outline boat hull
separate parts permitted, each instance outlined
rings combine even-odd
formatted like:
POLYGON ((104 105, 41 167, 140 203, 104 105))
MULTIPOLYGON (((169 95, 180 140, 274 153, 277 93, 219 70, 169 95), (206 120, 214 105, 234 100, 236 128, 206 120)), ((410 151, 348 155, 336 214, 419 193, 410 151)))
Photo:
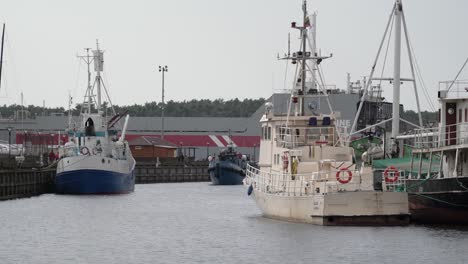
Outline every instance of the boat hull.
POLYGON ((265 217, 296 222, 300 222, 320 225, 355 226, 397 226, 408 225, 410 221, 408 209, 407 194, 396 192, 378 192, 372 191, 333 193, 321 195, 299 196, 286 196, 275 194, 266 193, 254 190, 252 194, 257 204, 265 217))
POLYGON ((134 171, 135 160, 128 160, 116 159, 97 156, 84 156, 64 157, 58 162, 57 169, 57 174, 54 182, 55 192, 62 194, 113 194, 128 193, 134 191, 135 178, 134 171))
POLYGON ((128 174, 112 171, 85 169, 68 171, 57 174, 55 180, 55 189, 56 193, 65 194, 119 194, 133 192, 134 188, 135 179, 133 171, 128 174))
POLYGON ((210 164, 208 171, 210 176, 211 181, 213 185, 238 185, 242 184, 245 174, 241 167, 235 164, 228 162, 220 162, 216 163, 210 164))
POLYGON ((409 203, 412 220, 417 223, 434 224, 455 224, 468 225, 468 188, 468 177, 459 177, 457 178, 447 178, 426 180, 407 180, 409 196, 409 203), (411 186, 417 186, 412 189, 411 186))

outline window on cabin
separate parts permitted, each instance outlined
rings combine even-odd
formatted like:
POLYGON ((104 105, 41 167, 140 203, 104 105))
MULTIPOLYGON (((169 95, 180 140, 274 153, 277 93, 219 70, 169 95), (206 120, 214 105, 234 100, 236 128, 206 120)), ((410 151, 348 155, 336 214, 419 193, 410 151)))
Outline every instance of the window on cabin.
POLYGON ((459 109, 459 116, 458 120, 459 118, 459 123, 463 122, 462 121, 462 109, 459 109))
POLYGON ((267 139, 270 140, 271 140, 271 128, 272 127, 268 126, 267 131, 267 139))
POLYGON ((466 107, 465 109, 464 122, 468 122, 468 110, 466 107))

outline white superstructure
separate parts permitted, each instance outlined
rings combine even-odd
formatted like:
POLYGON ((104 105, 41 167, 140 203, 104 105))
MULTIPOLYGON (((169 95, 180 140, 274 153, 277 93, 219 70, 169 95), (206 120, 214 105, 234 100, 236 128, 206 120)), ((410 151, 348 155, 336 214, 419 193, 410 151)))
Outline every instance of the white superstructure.
POLYGON ((261 119, 262 135, 258 167, 248 166, 245 182, 259 207, 265 216, 281 219, 324 225, 400 225, 409 223, 408 202, 406 193, 393 191, 392 186, 383 186, 383 191, 375 190, 373 172, 368 166, 358 170, 354 163, 354 150, 343 143, 345 136, 337 129, 336 122, 339 112, 305 114, 304 98, 309 96, 310 83, 321 91, 326 84, 319 84, 316 80, 322 80, 320 64, 326 57, 321 57, 314 51, 308 52, 306 48, 316 45, 309 45, 308 27, 316 28, 309 21, 305 0, 303 4, 304 20, 303 26, 298 26, 293 22, 292 27, 301 31, 301 51, 290 54, 281 59, 291 60, 298 67, 289 105, 290 110, 288 116, 276 116, 270 103, 267 103, 265 113, 261 119))
POLYGON ((60 150, 60 158, 57 165, 57 174, 55 182, 57 193, 124 193, 133 191, 135 179, 134 174, 135 161, 131 153, 128 143, 125 138, 129 115, 116 114, 108 121, 102 108, 101 93, 101 73, 103 69, 103 53, 97 44, 97 48, 91 57, 87 48, 87 55, 82 57, 88 65, 88 85, 85 96, 85 100, 82 104, 83 108, 77 124, 71 124, 68 130, 69 140, 60 150), (115 126, 120 119, 125 116, 125 121, 120 137, 115 126), (93 62, 96 74, 94 84, 91 86, 91 73, 89 69, 93 62), (95 86, 97 95, 93 95, 95 86))

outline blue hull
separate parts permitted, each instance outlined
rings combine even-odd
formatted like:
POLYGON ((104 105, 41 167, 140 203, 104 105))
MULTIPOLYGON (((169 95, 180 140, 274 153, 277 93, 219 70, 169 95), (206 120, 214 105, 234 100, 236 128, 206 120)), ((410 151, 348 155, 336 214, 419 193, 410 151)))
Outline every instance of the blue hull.
POLYGON ((55 192, 62 194, 116 194, 133 192, 134 190, 135 179, 133 171, 128 174, 114 172, 112 171, 96 170, 84 169, 82 170, 68 171, 57 174, 55 178, 55 192))
POLYGON ((213 185, 238 185, 242 184, 245 174, 241 168, 235 164, 228 162, 220 162, 215 164, 210 164, 209 171, 211 181, 213 185))

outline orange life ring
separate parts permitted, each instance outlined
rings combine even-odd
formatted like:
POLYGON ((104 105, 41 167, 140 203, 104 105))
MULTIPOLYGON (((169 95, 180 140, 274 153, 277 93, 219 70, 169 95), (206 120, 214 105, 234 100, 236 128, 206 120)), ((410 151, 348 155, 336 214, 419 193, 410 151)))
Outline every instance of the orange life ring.
POLYGON ((340 170, 336 172, 336 177, 337 181, 343 184, 349 183, 352 179, 352 172, 346 168, 340 168, 340 170), (341 173, 345 173, 346 171, 348 175, 348 178, 344 180, 340 178, 341 174, 341 173))
POLYGON ((393 183, 397 181, 400 175, 398 169, 394 166, 390 166, 385 169, 384 174, 385 182, 388 183, 393 183), (388 175, 390 171, 393 172, 393 176, 392 178, 388 177, 390 175, 388 175))

